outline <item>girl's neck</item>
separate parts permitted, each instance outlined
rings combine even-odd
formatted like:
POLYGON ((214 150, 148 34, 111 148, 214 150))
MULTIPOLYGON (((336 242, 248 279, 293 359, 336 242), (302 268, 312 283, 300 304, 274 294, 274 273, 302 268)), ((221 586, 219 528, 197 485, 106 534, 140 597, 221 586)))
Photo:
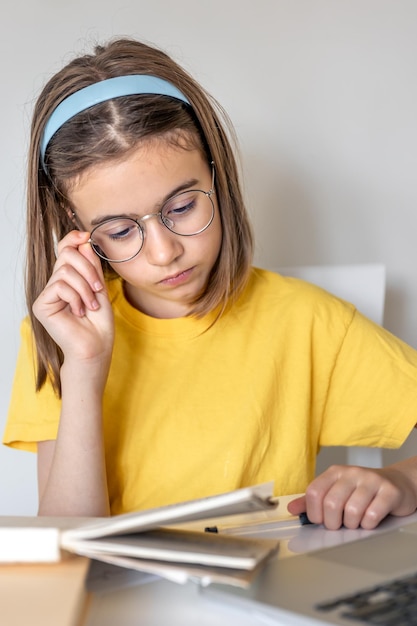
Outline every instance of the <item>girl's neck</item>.
POLYGON ((141 296, 141 292, 133 287, 128 283, 124 281, 123 286, 124 292, 126 299, 131 306, 148 316, 160 319, 172 319, 186 317, 189 313, 191 308, 189 304, 181 302, 177 302, 169 300, 164 300, 160 298, 153 298, 148 297, 144 300, 141 296))

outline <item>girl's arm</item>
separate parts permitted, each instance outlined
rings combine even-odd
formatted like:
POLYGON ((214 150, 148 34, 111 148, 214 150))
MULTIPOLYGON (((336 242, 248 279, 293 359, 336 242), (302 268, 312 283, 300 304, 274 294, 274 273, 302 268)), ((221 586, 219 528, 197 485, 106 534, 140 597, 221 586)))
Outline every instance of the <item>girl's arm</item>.
POLYGON ((69 515, 84 516, 109 516, 109 510, 103 440, 100 390, 92 391, 90 371, 80 368, 64 370, 68 366, 64 363, 61 373, 61 381, 63 393, 62 408, 57 440, 38 443, 38 467, 39 515, 65 516, 69 515))
POLYGON ((57 440, 38 443, 39 514, 57 516, 103 516, 109 514, 109 506, 104 453, 102 419, 102 399, 110 364, 113 341, 113 320, 111 307, 106 294, 100 263, 87 241, 88 234, 75 231, 65 237, 59 245, 57 262, 51 279, 33 306, 34 313, 64 353, 64 361, 61 370, 62 405, 57 440))
POLYGON ((305 511, 311 522, 325 525, 328 529, 338 529, 343 525, 348 528, 357 528, 374 529, 388 514, 403 516, 413 513, 417 507, 417 456, 380 469, 375 469, 352 466, 332 466, 312 481, 308 487, 305 495, 289 503, 288 510, 295 516, 305 511))

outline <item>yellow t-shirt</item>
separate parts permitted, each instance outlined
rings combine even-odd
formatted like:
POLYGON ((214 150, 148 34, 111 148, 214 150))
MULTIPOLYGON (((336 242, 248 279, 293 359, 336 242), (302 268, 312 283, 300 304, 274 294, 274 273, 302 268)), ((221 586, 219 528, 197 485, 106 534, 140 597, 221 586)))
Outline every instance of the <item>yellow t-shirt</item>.
MULTIPOLYGON (((116 335, 111 368, 105 392, 103 418, 110 501, 113 514, 195 498, 274 479, 276 494, 302 493, 314 475, 316 454, 322 445, 400 446, 417 421, 417 352, 359 314, 354 307, 305 282, 254 268, 247 288, 238 301, 213 324, 213 314, 204 318, 154 319, 132 308, 124 297, 122 283, 117 279, 108 283, 115 316, 116 335)), ((56 438, 61 404, 48 384, 36 395, 30 330, 27 320, 22 327, 22 340, 3 443, 18 448, 36 451, 36 441, 56 438)))

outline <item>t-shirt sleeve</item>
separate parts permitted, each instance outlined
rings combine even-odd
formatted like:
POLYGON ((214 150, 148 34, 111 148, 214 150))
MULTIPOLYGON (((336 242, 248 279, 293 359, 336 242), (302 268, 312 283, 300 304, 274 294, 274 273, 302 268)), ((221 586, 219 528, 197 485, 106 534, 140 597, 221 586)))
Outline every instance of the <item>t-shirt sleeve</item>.
POLYGON ((60 412, 60 401, 53 389, 51 384, 47 381, 40 391, 36 393, 36 369, 33 342, 29 319, 25 318, 21 325, 21 340, 12 388, 11 397, 5 429, 3 435, 3 443, 8 446, 24 450, 37 451, 37 441, 51 440, 56 439, 60 412))
POLYGON ((370 446, 396 448, 401 446, 417 422, 417 351, 356 311, 349 326, 336 358, 334 368, 330 379, 321 432, 320 444, 324 446, 337 445, 370 446))

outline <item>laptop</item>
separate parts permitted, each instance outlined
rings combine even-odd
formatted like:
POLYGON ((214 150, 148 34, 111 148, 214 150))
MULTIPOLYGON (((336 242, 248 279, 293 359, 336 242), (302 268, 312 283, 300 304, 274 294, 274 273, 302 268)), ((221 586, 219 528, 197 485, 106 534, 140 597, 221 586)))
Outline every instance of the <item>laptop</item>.
MULTIPOLYGON (((329 624, 337 626, 373 625, 386 626, 417 626, 417 524, 416 517, 412 516, 400 526, 370 532, 358 540, 287 557, 271 559, 248 589, 215 584, 200 589, 207 598, 241 607, 254 616, 254 623, 291 626, 315 626, 329 624), (408 602, 408 608, 403 607, 408 602)), ((319 527, 309 529, 310 535, 315 530, 322 532, 319 527)), ((329 533, 337 533, 341 531, 325 531, 329 533)))

